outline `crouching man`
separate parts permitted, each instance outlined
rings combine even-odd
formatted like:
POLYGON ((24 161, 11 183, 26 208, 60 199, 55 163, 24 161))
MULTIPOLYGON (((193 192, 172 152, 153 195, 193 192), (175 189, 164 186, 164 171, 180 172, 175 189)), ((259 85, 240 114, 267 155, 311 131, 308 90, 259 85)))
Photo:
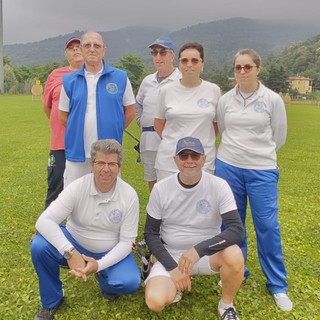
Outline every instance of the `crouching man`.
POLYGON ((212 275, 220 274, 222 285, 222 295, 218 305, 218 313, 222 319, 239 319, 233 301, 241 285, 244 272, 244 261, 242 253, 238 245, 244 238, 244 232, 231 189, 225 181, 202 170, 206 158, 203 146, 199 139, 192 137, 184 137, 177 142, 174 160, 178 168, 179 172, 157 183, 152 190, 147 208, 147 216, 145 230, 145 240, 151 252, 157 259, 146 281, 145 300, 148 308, 159 313, 167 305, 177 301, 183 291, 191 291, 191 276, 198 274, 212 275), (221 225, 222 221, 226 228, 221 232, 221 225))
POLYGON ((139 211, 139 203, 136 191, 118 176, 123 158, 123 151, 121 146, 116 140, 100 140, 92 144, 91 151, 91 158, 92 172, 76 180, 66 187, 55 201, 41 214, 36 223, 37 235, 31 240, 31 252, 33 264, 39 279, 39 284, 42 307, 35 317, 36 320, 53 319, 55 313, 64 303, 63 289, 60 279, 60 266, 68 266, 70 269, 69 273, 79 279, 86 281, 89 274, 96 274, 103 296, 109 300, 115 300, 119 295, 130 294, 139 288, 141 278, 139 269, 131 252, 132 243, 137 235, 139 211), (59 225, 66 219, 66 225, 59 225))

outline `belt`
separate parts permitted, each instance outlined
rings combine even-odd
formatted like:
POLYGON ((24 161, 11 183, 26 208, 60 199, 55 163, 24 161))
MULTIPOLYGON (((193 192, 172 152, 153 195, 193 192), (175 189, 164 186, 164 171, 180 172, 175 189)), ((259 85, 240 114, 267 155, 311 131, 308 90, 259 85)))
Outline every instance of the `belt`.
POLYGON ((148 126, 150 127, 142 127, 142 132, 149 132, 147 131, 151 132, 155 131, 154 127, 152 126, 148 126))

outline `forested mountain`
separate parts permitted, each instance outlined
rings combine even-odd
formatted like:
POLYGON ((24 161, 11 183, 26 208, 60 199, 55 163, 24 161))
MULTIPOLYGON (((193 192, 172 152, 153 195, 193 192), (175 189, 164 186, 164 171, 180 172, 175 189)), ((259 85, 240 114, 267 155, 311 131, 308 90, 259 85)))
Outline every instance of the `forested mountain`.
MULTIPOLYGON (((75 31, 75 32, 55 37, 32 43, 8 45, 4 46, 4 55, 8 57, 13 66, 25 65, 28 66, 38 64, 42 65, 56 61, 60 63, 64 63, 64 43, 71 37, 79 37, 84 33, 81 31, 75 31)), ((160 35, 169 33, 165 29, 155 28, 131 27, 114 31, 106 32, 100 32, 107 43, 107 56, 109 61, 114 62, 126 54, 130 53, 138 55, 145 50, 146 44, 151 42, 160 35)))
POLYGON ((268 57, 267 63, 267 67, 271 68, 273 66, 281 66, 285 70, 288 75, 299 75, 307 77, 313 79, 314 88, 320 89, 320 34, 303 42, 289 46, 277 55, 272 55, 268 57))
POLYGON ((192 40, 196 40, 202 43, 206 49, 206 64, 218 68, 222 65, 231 61, 234 54, 239 48, 245 48, 249 47, 254 49, 265 58, 272 53, 276 54, 291 44, 305 40, 313 36, 320 34, 320 28, 300 25, 299 23, 264 21, 240 18, 233 18, 235 19, 224 20, 201 24, 189 27, 172 34, 173 39, 180 45, 185 42, 192 40))
MULTIPOLYGON (((175 32, 170 33, 164 29, 145 27, 129 27, 115 31, 101 32, 107 44, 107 59, 112 64, 116 63, 121 57, 129 53, 140 56, 143 62, 148 66, 151 62, 149 51, 147 47, 155 38, 161 35, 168 35, 174 40, 178 48, 187 41, 199 41, 205 48, 205 54, 206 68, 218 68, 225 63, 229 63, 235 51, 240 48, 247 47, 251 47, 255 49, 264 57, 272 53, 276 54, 288 46, 292 47, 292 43, 299 42, 320 34, 320 28, 303 25, 296 22, 286 22, 264 21, 240 18, 233 18, 190 26, 175 32)), ((45 64, 54 61, 61 63, 64 61, 63 47, 66 40, 72 36, 79 36, 83 33, 80 31, 75 31, 74 33, 47 39, 37 42, 24 44, 4 45, 4 53, 9 59, 13 66, 24 65, 28 66, 38 64, 45 64)))

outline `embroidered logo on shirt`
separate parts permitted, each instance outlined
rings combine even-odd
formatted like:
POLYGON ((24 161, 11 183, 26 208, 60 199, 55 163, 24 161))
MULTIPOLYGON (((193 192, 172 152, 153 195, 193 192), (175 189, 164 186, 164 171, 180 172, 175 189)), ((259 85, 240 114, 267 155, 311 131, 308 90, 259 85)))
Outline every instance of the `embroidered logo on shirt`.
POLYGON ((255 112, 260 113, 264 113, 266 109, 266 107, 265 103, 261 101, 257 101, 255 104, 254 108, 255 112))
POLYGON ((116 94, 118 92, 118 88, 117 84, 113 83, 109 83, 106 85, 106 89, 108 93, 112 94, 116 94))
POLYGON ((211 208, 211 207, 208 201, 204 199, 203 200, 199 200, 197 203, 196 208, 197 212, 201 213, 202 214, 206 214, 210 212, 211 208))
POLYGON ((120 222, 122 218, 122 213, 119 209, 116 209, 112 210, 109 214, 109 218, 112 223, 116 224, 120 223, 120 222))
POLYGON ((207 99, 203 98, 202 98, 198 100, 197 103, 198 107, 203 108, 207 108, 209 105, 209 101, 207 99))

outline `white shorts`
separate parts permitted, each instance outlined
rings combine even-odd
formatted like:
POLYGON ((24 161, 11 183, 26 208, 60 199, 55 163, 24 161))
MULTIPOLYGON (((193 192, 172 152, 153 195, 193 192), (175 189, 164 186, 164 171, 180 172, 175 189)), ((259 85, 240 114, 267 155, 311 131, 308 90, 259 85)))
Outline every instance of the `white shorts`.
POLYGON ((64 173, 64 188, 72 182, 77 179, 87 174, 91 173, 92 166, 90 160, 86 158, 86 162, 73 162, 66 160, 66 165, 64 173))
MULTIPOLYGON (((168 177, 175 173, 176 172, 174 172, 163 170, 156 169, 157 182, 158 181, 159 181, 168 177)), ((178 170, 177 171, 178 173, 178 170)))
POLYGON ((144 151, 140 153, 140 157, 143 164, 144 170, 144 180, 147 181, 156 181, 157 179, 155 165, 155 161, 157 153, 157 151, 144 151))
MULTIPOLYGON (((194 265, 192 271, 192 275, 212 275, 217 274, 220 272, 213 271, 210 266, 210 256, 204 256, 194 265)), ((150 279, 157 276, 162 276, 171 277, 170 274, 158 260, 152 267, 149 275, 145 281, 146 284, 149 279, 150 279)), ((173 257, 175 261, 178 261, 180 256, 181 256, 182 252, 174 254, 171 251, 171 256, 173 257)))

